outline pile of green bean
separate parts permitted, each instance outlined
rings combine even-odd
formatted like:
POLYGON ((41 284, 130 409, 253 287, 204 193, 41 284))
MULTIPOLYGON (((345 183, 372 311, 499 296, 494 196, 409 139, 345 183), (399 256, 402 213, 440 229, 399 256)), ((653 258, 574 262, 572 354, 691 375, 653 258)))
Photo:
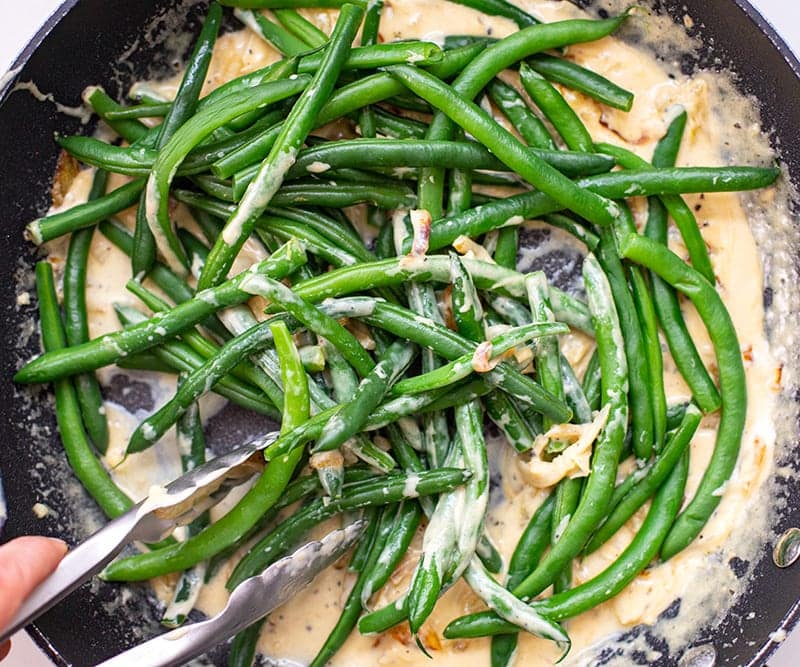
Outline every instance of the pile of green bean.
MULTIPOLYGON (((349 563, 354 582, 339 620, 312 665, 326 664, 354 629, 373 634, 407 621, 416 636, 443 593, 463 578, 489 610, 453 620, 444 632, 449 639, 492 635, 492 666, 510 665, 520 629, 570 647, 562 622, 613 597, 656 559, 667 560, 690 544, 709 519, 738 458, 746 408, 745 378, 736 332, 716 289, 712 263, 684 194, 755 189, 773 184, 779 170, 759 167, 674 167, 687 115, 675 117, 650 162, 616 146, 597 145, 561 92, 563 86, 617 109, 630 110, 633 94, 561 56, 564 47, 610 36, 628 17, 543 23, 505 0, 453 0, 518 24, 519 30, 504 39, 450 38, 444 46, 418 41, 377 43, 382 2, 348 4, 337 0, 225 0, 239 18, 285 57, 200 97, 224 11, 213 2, 174 99, 143 98, 125 107, 94 87, 85 98, 120 140, 111 142, 86 136, 58 137, 62 149, 96 170, 90 201, 31 222, 27 234, 37 244, 71 234, 64 276, 63 321, 49 263, 36 267, 44 353, 18 370, 17 383, 55 383, 58 424, 69 461, 86 489, 111 518, 132 506, 100 463, 109 439, 95 369, 110 365, 180 374, 176 395, 136 427, 127 446, 129 456, 153 446, 175 426, 186 470, 206 459, 197 401, 209 391, 280 422, 280 437, 266 450, 267 467, 232 510, 214 523, 201 516, 185 537, 113 563, 101 574, 108 581, 138 581, 169 573, 183 573, 164 623, 183 623, 202 583, 239 549, 246 548, 226 584, 230 589, 272 564, 326 519, 358 511, 370 524, 349 563), (506 564, 483 528, 489 501, 489 468, 484 428, 491 421, 523 458, 553 425, 584 424, 603 418, 586 479, 562 479, 535 513, 506 564), (100 233, 131 258, 130 290, 143 306, 117 305, 121 330, 89 340, 85 298, 87 257, 94 233, 100 233), (587 247, 583 270, 586 301, 560 290, 542 273, 516 272, 520 223, 535 218, 572 234, 587 247), (607 570, 573 588, 572 563, 600 546, 649 501, 653 501, 632 543, 607 570), (689 461, 688 445, 703 415, 721 410, 716 445, 698 489, 681 513, 689 461), (371 607, 423 524, 422 553, 405 594, 384 608, 371 607), (717 384, 704 366, 683 320, 678 295, 690 298, 711 335, 719 371, 717 384), (668 406, 664 391, 661 334, 694 396, 690 405, 668 406), (572 328, 593 336, 597 348, 581 379, 562 353, 559 337, 572 328), (341 9, 330 37, 295 10, 306 5, 341 9), (689 264, 666 248, 669 218, 674 221, 688 250, 689 264), (649 221, 639 234, 626 199, 649 197, 649 221), (348 125, 354 138, 328 141, 314 131, 334 121, 348 125), (177 229, 171 212, 176 201, 188 207, 197 225, 177 229), (638 460, 636 471, 617 485, 618 466, 630 456, 638 460), (247 268, 234 263, 246 242, 260 260, 247 268), (131 232, 114 219, 133 204, 139 207, 131 232), (246 305, 256 295, 269 302, 264 320, 246 305), (461 257, 451 249, 467 238, 479 252, 461 257), (131 177, 125 184, 106 193, 110 172, 131 177), (527 98, 502 77, 515 68, 527 98)), ((252 664, 260 623, 234 638, 230 665, 252 664)), ((569 444, 551 438, 544 451, 554 458, 569 444)))

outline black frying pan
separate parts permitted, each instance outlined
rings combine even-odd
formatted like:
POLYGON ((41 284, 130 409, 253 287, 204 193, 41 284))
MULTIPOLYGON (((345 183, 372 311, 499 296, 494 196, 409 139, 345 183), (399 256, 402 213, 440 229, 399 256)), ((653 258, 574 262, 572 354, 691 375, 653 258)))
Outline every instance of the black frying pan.
MULTIPOLYGON (((22 237, 23 225, 49 206, 49 185, 58 152, 52 133, 74 133, 80 129, 79 121, 57 113, 52 105, 38 102, 26 93, 9 94, 12 82, 0 83, 0 310, 0 460, 10 512, 3 539, 34 532, 80 540, 102 519, 71 478, 57 439, 49 394, 37 389, 21 391, 9 381, 21 360, 39 351, 36 335, 20 350, 24 322, 33 312, 33 306, 16 309, 14 288, 22 265, 30 267, 36 253, 22 237), (46 502, 60 514, 41 520, 35 518, 31 507, 47 493, 46 502)), ((62 103, 77 106, 84 85, 99 82, 113 95, 123 93, 129 82, 156 69, 173 68, 180 30, 197 31, 199 10, 188 0, 67 0, 48 21, 16 62, 18 81, 31 80, 62 103), (120 67, 119 57, 133 51, 120 67)), ((743 0, 654 0, 679 23, 688 11, 707 50, 697 58, 687 56, 682 64, 687 70, 720 62, 740 74, 740 88, 761 100, 765 127, 774 128, 773 138, 784 148, 783 156, 795 183, 800 183, 800 64, 770 26, 743 0)), ((158 628, 152 603, 144 587, 133 588, 133 595, 123 595, 122 588, 95 582, 74 594, 30 628, 32 635, 58 664, 92 665, 123 650, 158 628)), ((800 569, 779 570, 771 563, 771 545, 764 545, 761 559, 750 572, 747 591, 721 623, 699 629, 693 645, 712 644, 717 652, 717 665, 761 665, 777 646, 768 638, 775 630, 792 628, 800 615, 800 569)), ((209 438, 212 448, 224 449, 262 431, 266 425, 251 418, 239 419, 235 413, 221 414, 216 429, 212 422, 209 438)), ((800 525, 800 491, 797 480, 776 480, 777 495, 789 499, 777 520, 776 531, 800 525)), ((676 665, 678 656, 667 656, 665 647, 649 636, 648 642, 663 655, 656 665, 676 665)), ((650 664, 642 653, 624 656, 629 664, 650 664)), ((746 564, 734 560, 730 566, 739 573, 747 569, 746 564)), ((800 469, 800 450, 789 463, 800 469)), ((224 659, 224 647, 212 658, 219 663, 224 659)), ((636 627, 630 634, 639 636, 644 630, 636 627)), ((664 613, 675 614, 677 604, 664 613)), ((592 0, 577 0, 584 6, 592 0)))

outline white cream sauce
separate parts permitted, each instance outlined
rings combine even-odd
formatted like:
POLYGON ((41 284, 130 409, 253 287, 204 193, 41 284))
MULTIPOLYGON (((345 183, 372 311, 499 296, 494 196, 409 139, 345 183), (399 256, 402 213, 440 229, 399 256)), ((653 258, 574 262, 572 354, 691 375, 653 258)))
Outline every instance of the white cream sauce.
MULTIPOLYGON (((762 261, 750 225, 763 241, 767 230, 786 225, 785 194, 772 189, 743 201, 736 193, 689 196, 709 248, 720 291, 737 328, 746 365, 749 402, 741 454, 733 477, 720 491, 723 501, 697 541, 669 562, 652 566, 614 599, 566 623, 574 647, 565 664, 590 664, 598 646, 609 644, 617 634, 639 623, 652 625, 673 601, 683 597, 683 611, 669 622, 669 642, 675 647, 732 601, 717 591, 740 587, 727 562, 733 556, 751 554, 759 538, 738 539, 743 515, 768 531, 768 515, 756 496, 772 472, 776 445, 775 414, 778 396, 787 381, 788 352, 767 342, 762 301, 762 261)), ((565 56, 601 73, 637 95, 630 114, 610 109, 568 89, 561 90, 596 140, 622 145, 649 159, 678 104, 689 112, 689 125, 679 157, 679 165, 710 165, 768 160, 770 153, 751 101, 730 93, 730 84, 718 76, 702 73, 687 78, 648 51, 612 37, 591 44, 569 47, 565 56), (733 119, 742 121, 739 130, 732 129, 733 119)), ((314 656, 339 616, 353 579, 341 563, 320 575, 312 585, 269 617, 258 648, 265 654, 303 665, 314 656)), ((513 23, 440 0, 386 0, 380 31, 383 40, 415 38, 441 40, 443 25, 449 33, 505 36, 516 29, 513 23)), ((105 461, 117 481, 135 498, 178 473, 177 448, 170 435, 150 450, 121 461, 127 438, 143 415, 132 415, 113 403, 106 403, 112 439, 105 461)), ((529 464, 501 443, 491 444, 502 474, 502 497, 490 506, 486 530, 507 561, 532 513, 548 492, 529 483, 525 469, 529 464)), ((92 337, 119 328, 111 303, 137 303, 123 288, 130 275, 129 260, 98 233, 91 248, 87 294, 92 337)), ((484 607, 462 580, 443 597, 419 635, 439 666, 487 665, 488 640, 447 641, 441 632, 451 619, 484 607)), ((428 665, 428 659, 418 650, 405 625, 376 637, 353 633, 333 661, 333 665, 428 665)), ((219 38, 204 93, 234 77, 275 61, 275 51, 247 29, 219 38)), ((644 507, 602 549, 574 564, 573 580, 576 585, 603 571, 629 543, 647 513, 644 507)), ((685 498, 691 498, 713 449, 717 416, 706 417, 691 444, 691 469, 685 498)), ((421 531, 389 584, 372 598, 375 608, 391 602, 405 591, 420 553, 421 531)), ((692 46, 676 27, 659 17, 631 18, 646 41, 669 40, 685 50, 692 46)), ((523 634, 516 665, 551 665, 560 653, 552 643, 523 634)), ((519 4, 547 21, 583 16, 571 3, 545 0, 520 0, 519 4)), ((224 582, 234 565, 231 561, 202 592, 197 606, 208 614, 216 613, 226 604, 224 582)), ((581 373, 591 353, 592 340, 576 332, 562 338, 562 350, 581 373)), ((689 327, 707 366, 716 372, 712 347, 700 320, 688 301, 683 306, 689 327)), ((688 400, 690 395, 664 345, 666 390, 670 404, 688 400)), ((148 379, 158 407, 175 390, 172 378, 161 377, 148 379)), ((85 199, 91 176, 87 170, 78 176, 62 207, 85 199)), ((302 11, 328 33, 336 16, 332 11, 302 11)), ((167 98, 173 97, 177 79, 151 84, 167 98)), ((64 242, 51 245, 51 260, 58 269, 64 253, 64 242)), ((677 234, 671 234, 671 248, 686 255, 677 234)), ((218 401, 200 408, 206 418, 220 406, 218 401)), ((179 224, 191 225, 182 207, 178 207, 179 224)), ((551 245, 564 240, 563 232, 552 231, 551 245)), ((640 224, 644 208, 639 200, 633 204, 640 224)), ((321 534, 340 522, 334 518, 314 534, 321 534)), ((99 373, 104 384, 117 371, 113 369, 99 373)), ((628 461, 620 469, 620 479, 633 469, 628 461)), ((264 251, 254 246, 250 257, 254 262, 264 251)), ((131 212, 119 217, 131 227, 131 212)), ((241 255, 237 271, 247 267, 241 255)))

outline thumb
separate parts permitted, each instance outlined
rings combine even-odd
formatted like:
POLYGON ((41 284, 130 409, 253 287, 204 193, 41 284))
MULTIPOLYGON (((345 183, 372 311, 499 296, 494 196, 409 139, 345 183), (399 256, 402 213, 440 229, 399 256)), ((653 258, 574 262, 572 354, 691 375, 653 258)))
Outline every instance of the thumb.
POLYGON ((62 540, 33 536, 27 536, 15 539, 0 547, 0 629, 4 628, 11 620, 24 600, 56 567, 67 551, 67 545, 62 540))

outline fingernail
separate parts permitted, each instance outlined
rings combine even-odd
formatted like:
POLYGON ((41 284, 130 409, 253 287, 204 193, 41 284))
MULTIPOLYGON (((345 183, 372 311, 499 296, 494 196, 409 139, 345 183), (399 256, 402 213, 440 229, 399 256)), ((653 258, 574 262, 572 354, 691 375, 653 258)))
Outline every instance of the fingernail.
POLYGON ((68 549, 68 546, 64 540, 57 538, 53 538, 51 537, 46 539, 55 545, 58 545, 65 553, 68 549))

